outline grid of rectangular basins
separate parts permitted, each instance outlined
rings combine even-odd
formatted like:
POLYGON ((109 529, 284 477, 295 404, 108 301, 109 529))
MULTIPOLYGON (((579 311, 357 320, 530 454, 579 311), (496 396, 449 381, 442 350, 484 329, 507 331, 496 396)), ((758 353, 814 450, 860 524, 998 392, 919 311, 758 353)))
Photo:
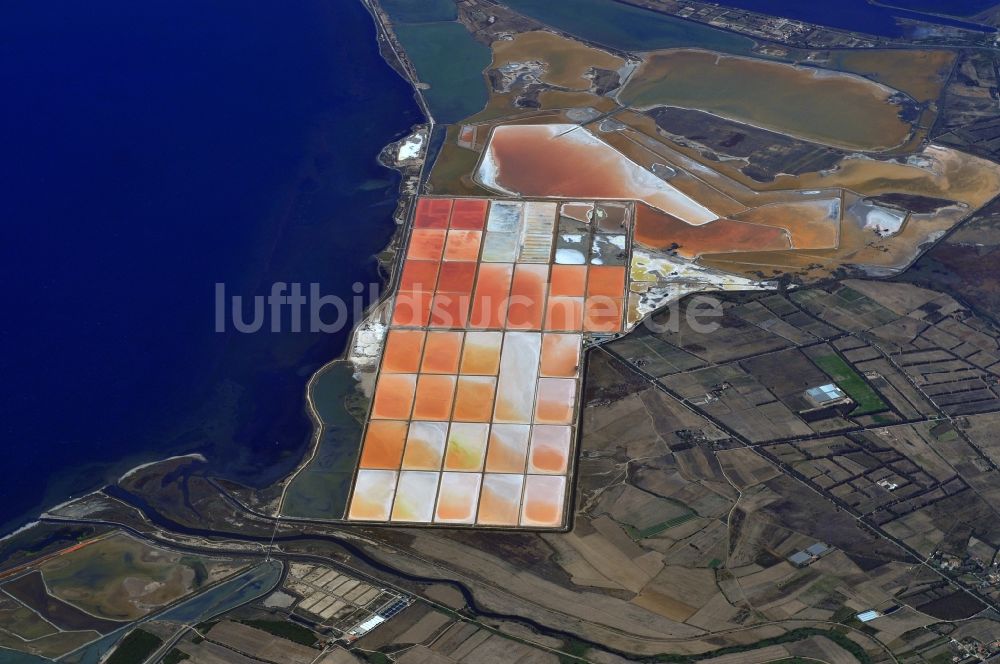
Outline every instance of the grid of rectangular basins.
MULTIPOLYGON (((566 235, 588 237, 588 246, 599 244, 586 233, 566 233, 557 217, 557 203, 421 198, 418 207, 396 297, 347 517, 358 521, 550 528, 563 526, 574 442, 583 334, 620 332, 626 284, 626 260, 604 265, 598 249, 558 251, 566 235)), ((627 248, 624 235, 611 243, 627 248)))

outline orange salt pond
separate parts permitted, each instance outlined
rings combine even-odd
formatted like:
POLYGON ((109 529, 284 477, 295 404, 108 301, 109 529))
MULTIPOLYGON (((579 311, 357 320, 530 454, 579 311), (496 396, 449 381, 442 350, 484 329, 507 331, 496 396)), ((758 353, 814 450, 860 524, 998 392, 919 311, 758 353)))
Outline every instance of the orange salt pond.
POLYGON ((514 271, 514 264, 504 263, 480 264, 470 318, 470 327, 481 328, 499 329, 504 326, 507 310, 507 303, 514 271))
POLYGON ((620 305, 625 292, 625 267, 606 265, 550 265, 556 204, 508 201, 492 208, 481 198, 431 204, 421 199, 402 271, 361 452, 347 519, 379 522, 551 527, 562 525, 564 496, 553 493, 560 487, 544 478, 568 473, 586 311, 595 314, 598 327, 621 327, 620 305), (490 262, 479 256, 491 232, 510 244, 510 262, 490 262), (532 484, 522 504, 522 491, 532 484), (612 306, 602 314, 600 304, 612 306))
POLYGON ((446 231, 442 229, 415 229, 411 235, 409 247, 407 253, 407 258, 421 260, 437 261, 441 259, 446 237, 446 231))
POLYGON ((528 460, 528 472, 534 474, 565 474, 568 469, 569 457, 572 440, 572 428, 568 426, 541 426, 537 425, 532 428, 530 450, 528 460))
POLYGON ((374 420, 369 423, 365 436, 359 466, 363 468, 397 469, 400 465, 408 429, 408 424, 404 421, 374 420))
POLYGON ((456 331, 431 331, 427 333, 423 362, 420 366, 420 372, 425 373, 456 374, 459 366, 459 359, 461 355, 464 333, 456 331))
POLYGON ((461 374, 497 375, 499 368, 502 333, 491 331, 470 331, 466 333, 460 368, 461 374))
POLYGON ((434 261, 406 260, 402 272, 399 285, 400 291, 424 291, 431 292, 435 290, 440 263, 434 261))
POLYGON ((578 376, 582 343, 582 336, 578 334, 553 334, 549 333, 543 335, 541 353, 541 358, 539 374, 545 377, 574 378, 578 376))
POLYGON ((402 469, 423 470, 440 470, 446 444, 448 427, 448 422, 418 422, 410 423, 405 450, 401 465, 402 469))
POLYGON ((452 199, 419 198, 417 205, 414 220, 414 228, 430 228, 443 229, 447 228, 452 206, 452 199))
POLYGON ((414 330, 392 329, 388 333, 381 370, 386 373, 416 373, 420 365, 421 355, 426 334, 423 330, 414 330))
POLYGON ((687 258, 695 258, 706 253, 748 252, 792 249, 791 239, 787 231, 781 228, 725 219, 718 219, 701 226, 693 226, 679 219, 637 203, 634 237, 635 243, 651 249, 667 250, 674 247, 678 255, 687 258))
POLYGON ((397 474, 395 471, 362 469, 357 472, 348 518, 352 520, 375 521, 386 521, 389 517, 394 494, 397 474))
POLYGON ((569 124, 544 124, 540 125, 500 125, 493 130, 477 174, 478 181, 493 190, 535 197, 631 199, 639 200, 693 224, 702 224, 719 217, 690 197, 639 165, 583 127, 569 124))
POLYGON ((521 494, 524 481, 524 475, 496 474, 486 474, 483 478, 476 524, 487 526, 517 526, 521 494))
POLYGON ((417 383, 412 415, 412 420, 448 420, 451 414, 456 377, 448 375, 420 374, 417 383))
POLYGON ((452 420, 459 422, 489 422, 492 413, 496 384, 496 378, 489 376, 463 376, 458 377, 452 420))
POLYGON ((520 525, 531 527, 556 527, 563 524, 563 509, 566 487, 566 478, 558 475, 526 475, 520 519, 520 525))
POLYGON ((484 199, 457 199, 454 203, 450 224, 452 229, 481 230, 484 228, 488 206, 488 200, 484 199))
POLYGON ((584 297, 551 297, 547 300, 545 329, 557 331, 579 331, 583 329, 584 307, 584 297))
POLYGON ((434 520, 438 523, 458 523, 469 524, 473 523, 475 518, 482 475, 475 473, 466 473, 446 472, 441 475, 440 486, 434 520))
POLYGON ((482 232, 474 230, 450 230, 447 234, 447 242, 444 252, 444 257, 445 261, 470 261, 474 262, 478 260, 480 247, 482 240, 482 232))
POLYGON ((478 472, 482 470, 486 453, 489 425, 482 423, 471 423, 453 422, 449 431, 444 461, 444 470, 478 472))
POLYGON ((382 419, 409 420, 416 387, 416 374, 387 374, 380 375, 376 388, 371 413, 371 419, 382 419))
POLYGON ((548 424, 570 424, 573 418, 577 385, 577 381, 572 379, 552 378, 541 378, 538 382, 534 418, 535 423, 548 424))
POLYGON ((429 326, 434 328, 455 329, 464 329, 468 326, 469 310, 471 299, 468 294, 456 293, 439 293, 434 295, 431 306, 429 326))
POLYGON ((586 299, 584 315, 584 330, 588 332, 612 333, 621 331, 623 314, 623 298, 611 298, 603 296, 586 299))
POLYGON ((528 448, 530 429, 529 425, 507 424, 494 424, 490 431, 486 462, 486 471, 498 473, 523 473, 525 468, 525 461, 528 448))
POLYGON ((462 262, 446 262, 441 265, 436 290, 441 293, 471 294, 476 274, 476 263, 462 262))
POLYGON ((587 269, 587 265, 552 265, 549 291, 551 296, 563 296, 577 297, 585 295, 587 269))
POLYGON ((614 298, 620 298, 624 296, 626 273, 626 268, 622 266, 605 266, 597 265, 590 267, 587 282, 587 297, 604 296, 614 298))
POLYGON ((536 330, 541 330, 545 309, 545 298, 548 275, 548 265, 530 264, 517 264, 514 272, 507 315, 507 329, 536 330))
POLYGON ((396 297, 393 311, 392 322, 393 326, 412 327, 426 327, 430 321, 432 301, 432 293, 425 291, 414 292, 410 291, 401 291, 396 297))

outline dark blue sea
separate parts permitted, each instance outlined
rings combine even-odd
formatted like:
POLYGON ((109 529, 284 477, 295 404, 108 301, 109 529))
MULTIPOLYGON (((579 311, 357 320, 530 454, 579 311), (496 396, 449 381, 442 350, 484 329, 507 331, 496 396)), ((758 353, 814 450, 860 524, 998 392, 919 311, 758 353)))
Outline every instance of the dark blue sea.
POLYGON ((717 4, 800 20, 830 27, 893 38, 905 37, 906 30, 896 19, 903 18, 923 21, 933 24, 960 27, 976 31, 992 32, 992 28, 936 14, 964 16, 981 11, 995 4, 998 0, 888 0, 877 4, 869 0, 824 0, 804 2, 800 0, 719 0, 717 4))
POLYGON ((352 283, 379 281, 373 255, 391 238, 398 177, 375 162, 378 151, 422 120, 409 86, 379 57, 373 22, 359 1, 341 0, 258 2, 239 0, 8 0, 0 10, 0 273, 3 289, 0 370, 0 435, 2 439, 0 530, 7 530, 54 503, 97 486, 137 463, 181 453, 202 452, 219 474, 262 486, 284 474, 299 461, 311 431, 303 401, 304 384, 315 369, 342 352, 347 334, 299 333, 218 334, 214 330, 215 283, 225 283, 229 294, 267 294, 273 281, 319 283, 323 293, 350 296, 352 283))

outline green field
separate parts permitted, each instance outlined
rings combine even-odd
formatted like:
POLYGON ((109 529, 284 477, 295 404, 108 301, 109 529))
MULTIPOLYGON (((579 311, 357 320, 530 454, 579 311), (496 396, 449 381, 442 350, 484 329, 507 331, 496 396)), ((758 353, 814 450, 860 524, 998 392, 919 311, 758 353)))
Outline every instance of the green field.
POLYGON ((687 513, 642 529, 638 529, 631 526, 626 526, 627 531, 634 540, 643 539, 651 537, 687 522, 698 516, 694 511, 687 513))
POLYGON ((844 360, 836 354, 830 354, 813 359, 815 364, 831 377, 838 386, 853 399, 857 406, 849 415, 858 416, 879 412, 887 409, 887 405, 857 372, 844 360))
POLYGON ((269 633, 282 638, 307 646, 313 646, 317 640, 316 635, 309 629, 296 623, 279 620, 243 620, 241 622, 249 626, 269 633))
POLYGON ((135 629, 125 637, 107 660, 105 664, 141 664, 163 643, 162 639, 148 632, 139 629, 135 629))

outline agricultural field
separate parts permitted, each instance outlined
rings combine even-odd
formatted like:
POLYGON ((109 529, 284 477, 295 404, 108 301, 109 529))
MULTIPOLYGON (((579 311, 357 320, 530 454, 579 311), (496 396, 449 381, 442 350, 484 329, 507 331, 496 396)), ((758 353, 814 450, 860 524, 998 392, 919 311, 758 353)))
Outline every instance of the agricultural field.
MULTIPOLYGON (((889 646, 897 653, 939 652, 935 622, 969 618, 998 596, 995 587, 983 586, 984 600, 969 597, 940 572, 941 560, 962 560, 961 575, 985 580, 998 543, 990 484, 997 452, 988 433, 997 421, 998 403, 990 375, 1000 369, 1000 332, 945 295, 909 286, 851 280, 835 287, 725 296, 722 329, 704 335, 682 323, 680 330, 654 333, 643 328, 591 351, 586 368, 574 521, 568 533, 525 534, 515 543, 498 534, 413 531, 406 548, 424 559, 444 561, 477 587, 480 598, 520 597, 530 602, 529 616, 556 624, 567 619, 587 641, 650 655, 663 652, 722 661, 765 661, 821 650, 846 661, 855 646, 873 661, 883 661, 889 646), (805 391, 833 380, 849 396, 827 408, 809 401, 805 391), (868 610, 879 615, 863 625, 855 618, 868 610), (642 639, 623 640, 621 629, 642 639), (505 578, 502 591, 492 580, 505 578)), ((388 530, 376 537, 394 541, 388 530)))

